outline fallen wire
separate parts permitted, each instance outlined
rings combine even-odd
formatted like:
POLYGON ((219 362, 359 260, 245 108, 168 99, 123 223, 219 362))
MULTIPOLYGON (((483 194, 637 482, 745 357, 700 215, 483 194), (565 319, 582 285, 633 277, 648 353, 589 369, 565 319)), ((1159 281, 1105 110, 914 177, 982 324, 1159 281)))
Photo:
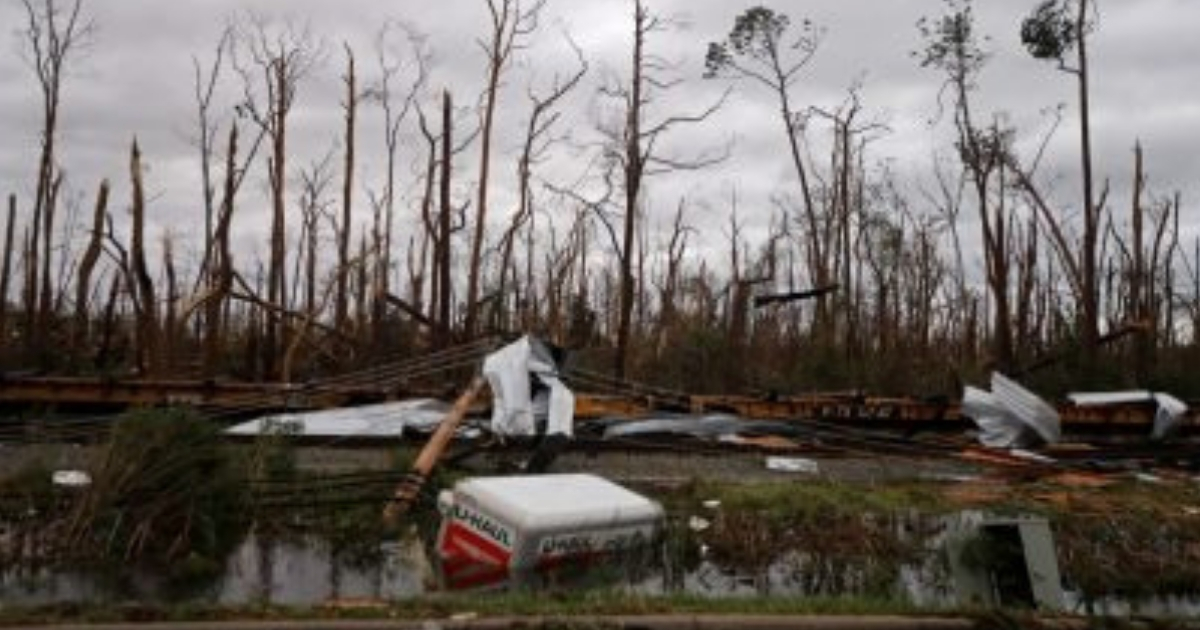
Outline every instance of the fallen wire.
MULTIPOLYGON (((278 410, 289 406, 287 398, 338 392, 352 389, 381 391, 392 388, 407 379, 415 379, 441 373, 448 373, 474 366, 497 346, 498 338, 486 337, 475 341, 400 361, 376 365, 368 368, 271 392, 256 391, 233 397, 220 410, 202 411, 203 418, 228 426, 251 414, 278 410)), ((106 437, 119 414, 98 415, 0 422, 0 443, 37 443, 49 441, 89 441, 106 437)), ((335 442, 346 438, 333 438, 335 442)))

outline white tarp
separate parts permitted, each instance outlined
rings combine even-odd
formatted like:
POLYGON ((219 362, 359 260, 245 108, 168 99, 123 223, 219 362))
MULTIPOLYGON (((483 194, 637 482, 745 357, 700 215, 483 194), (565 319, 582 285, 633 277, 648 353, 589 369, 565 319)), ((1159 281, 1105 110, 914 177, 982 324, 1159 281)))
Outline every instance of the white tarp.
POLYGON ((573 435, 574 394, 559 380, 558 368, 545 345, 527 335, 487 356, 484 361, 482 370, 490 385, 493 396, 492 432, 501 435, 535 435, 537 431, 534 410, 533 389, 535 381, 548 388, 546 434, 573 435))
POLYGON ((979 440, 983 445, 995 448, 1016 448, 1032 446, 1038 443, 1055 443, 1061 438, 1061 423, 1057 411, 1021 385, 999 373, 992 373, 992 392, 970 387, 965 388, 962 404, 963 414, 973 419, 981 430, 979 440))
POLYGON ((304 437, 401 437, 406 430, 425 432, 432 430, 443 418, 451 407, 448 403, 434 399, 423 398, 345 408, 275 414, 261 417, 229 428, 226 432, 233 435, 255 436, 273 432, 281 432, 304 437))
POLYGON ((1151 437, 1155 439, 1162 439, 1172 432, 1189 408, 1185 403, 1169 394, 1160 392, 1156 393, 1145 390, 1130 390, 1111 392, 1081 392, 1071 393, 1068 397, 1076 406, 1101 406, 1121 404, 1153 402, 1157 407, 1151 437))

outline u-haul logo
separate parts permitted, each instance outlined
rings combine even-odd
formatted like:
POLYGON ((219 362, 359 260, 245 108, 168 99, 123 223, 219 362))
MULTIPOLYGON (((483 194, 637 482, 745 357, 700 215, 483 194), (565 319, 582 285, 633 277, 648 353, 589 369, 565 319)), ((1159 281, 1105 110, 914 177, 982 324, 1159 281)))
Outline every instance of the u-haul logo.
POLYGON ((585 555, 599 553, 615 553, 630 550, 644 545, 649 537, 648 529, 641 527, 602 531, 594 531, 548 537, 542 540, 538 547, 539 554, 543 556, 564 556, 585 555))
POLYGON ((486 537, 508 549, 512 548, 512 536, 508 528, 484 514, 461 505, 455 504, 452 511, 452 518, 466 526, 471 530, 486 537))

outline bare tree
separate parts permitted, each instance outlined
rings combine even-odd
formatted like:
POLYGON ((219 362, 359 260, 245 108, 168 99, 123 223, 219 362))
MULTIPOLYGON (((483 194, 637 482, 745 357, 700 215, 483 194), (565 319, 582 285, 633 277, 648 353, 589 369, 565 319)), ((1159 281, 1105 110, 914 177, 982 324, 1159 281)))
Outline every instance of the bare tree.
MULTIPOLYGON (((551 131, 561 117, 561 113, 554 110, 557 103, 578 85, 588 70, 588 66, 579 48, 568 39, 578 59, 579 67, 574 73, 565 78, 556 76, 548 92, 541 96, 531 88, 526 95, 532 107, 526 127, 525 139, 517 167, 518 197, 516 210, 510 218, 508 227, 500 240, 500 260, 497 271, 498 275, 497 289, 501 305, 505 305, 508 293, 510 270, 516 238, 523 226, 532 219, 534 204, 532 183, 533 169, 556 140, 551 131)), ((517 274, 513 268, 511 275, 517 274)))
MULTIPOLYGON (((1091 370, 1099 342, 1099 243, 1106 196, 1103 192, 1098 202, 1094 193, 1091 141, 1089 93, 1088 38, 1093 29, 1094 21, 1089 19, 1089 13, 1095 6, 1095 0, 1043 0, 1022 23, 1020 39, 1034 58, 1056 61, 1060 70, 1077 77, 1080 120, 1080 151, 1083 203, 1083 225, 1080 246, 1075 254, 1074 266, 1077 271, 1076 293, 1078 297, 1077 320, 1083 347, 1082 363, 1091 370), (1075 66, 1068 65, 1067 56, 1074 49, 1075 66)), ((1027 177, 1025 183, 1033 183, 1027 177)))
POLYGON ((133 200, 131 207, 132 218, 130 252, 130 269, 136 289, 137 317, 137 333, 139 341, 139 366, 143 373, 155 375, 159 368, 159 339, 157 319, 157 305, 155 288, 146 261, 144 243, 145 207, 145 199, 142 175, 143 171, 139 146, 136 137, 132 144, 130 156, 130 171, 133 200))
POLYGON ((724 74, 752 81, 769 89, 778 100, 779 113, 785 129, 793 167, 798 178, 805 211, 811 227, 816 225, 816 210, 801 144, 805 116, 795 108, 791 92, 798 81, 800 72, 807 66, 817 51, 824 32, 807 19, 803 20, 794 40, 790 40, 787 32, 791 24, 789 17, 762 6, 757 6, 749 9, 737 17, 733 28, 724 41, 710 43, 706 55, 706 76, 715 77, 724 74))
POLYGON ((335 326, 345 329, 347 322, 347 280, 353 192, 353 183, 355 152, 355 125, 359 95, 353 51, 348 44, 344 44, 347 60, 347 68, 343 78, 346 88, 345 99, 342 104, 345 116, 344 151, 344 160, 342 190, 342 228, 338 236, 338 267, 335 304, 335 326))
MULTIPOLYGON (((59 124, 62 90, 68 64, 75 51, 87 44, 95 28, 94 23, 83 15, 83 1, 79 0, 64 3, 57 0, 21 0, 26 16, 24 35, 28 61, 35 73, 41 93, 42 117, 40 148, 33 213, 34 232, 29 242, 28 275, 28 290, 26 296, 27 339, 36 347, 46 342, 43 336, 48 329, 50 313, 41 310, 49 304, 49 295, 44 295, 38 300, 38 281, 39 237, 45 240, 42 256, 49 261, 53 206, 61 181, 61 173, 58 168, 56 139, 59 124), (37 335, 28 335, 36 329, 37 335), (38 231, 44 229, 44 237, 38 231)), ((49 282, 43 279, 42 287, 48 291, 49 282)))
POLYGON ((444 91, 442 101, 442 118, 441 155, 439 181, 439 210, 437 220, 435 247, 435 274, 438 291, 436 295, 436 333, 435 348, 442 348, 450 345, 452 326, 452 302, 451 270, 452 252, 451 248, 452 218, 451 185, 453 152, 452 137, 453 124, 452 113, 452 100, 449 91, 444 91))
POLYGON ((698 123, 708 119, 724 102, 728 92, 706 107, 693 113, 666 116, 652 120, 647 119, 647 107, 657 94, 678 85, 678 81, 662 76, 667 61, 646 51, 647 37, 666 27, 665 23, 646 9, 642 0, 634 0, 633 43, 627 84, 602 88, 602 95, 618 103, 623 113, 623 123, 618 126, 602 126, 601 130, 607 141, 606 157, 610 166, 618 170, 621 184, 623 216, 620 239, 606 212, 600 213, 618 256, 620 269, 617 338, 614 374, 623 379, 629 369, 628 354, 636 289, 633 271, 638 219, 641 208, 643 186, 647 177, 672 171, 700 169, 724 160, 725 152, 715 153, 690 159, 665 156, 660 145, 669 132, 682 125, 698 123))
POLYGON ((486 0, 491 25, 489 42, 479 41, 487 56, 487 82, 484 94, 484 106, 481 130, 480 161, 475 223, 468 269, 465 323, 465 332, 469 336, 474 334, 477 321, 481 255, 485 234, 488 206, 488 192, 492 136, 495 110, 501 86, 501 77, 511 60, 513 52, 523 46, 523 40, 537 28, 539 13, 546 0, 535 0, 528 7, 522 6, 521 0, 486 0))
MULTIPOLYGON (((53 252, 53 233, 58 207, 58 202, 64 183, 64 174, 60 169, 56 174, 50 188, 50 193, 42 212, 41 261, 42 268, 40 274, 35 269, 32 276, 40 279, 40 289, 35 286, 34 290, 38 297, 37 315, 34 338, 37 342, 39 352, 44 358, 49 356, 45 351, 49 349, 49 334, 52 320, 54 315, 52 307, 53 301, 53 293, 51 273, 53 252)), ((38 247, 37 240, 38 234, 32 235, 31 251, 37 252, 38 247)))
POLYGON ((977 87, 976 81, 988 57, 977 36, 970 0, 948 0, 948 14, 934 19, 923 19, 917 24, 925 40, 925 48, 917 54, 922 66, 937 69, 945 75, 943 90, 949 92, 953 101, 954 123, 958 138, 957 147, 961 162, 973 185, 982 234, 987 284, 993 301, 992 356, 998 370, 1009 371, 1015 366, 1010 287, 1011 240, 1005 233, 1010 220, 1006 211, 1002 189, 1011 133, 995 122, 983 128, 974 119, 972 95, 977 87), (1001 193, 993 192, 993 186, 1001 186, 1001 193))
MULTIPOLYGON (((302 245, 297 256, 297 267, 301 267, 299 261, 303 260, 304 295, 303 306, 306 319, 315 320, 319 318, 317 288, 319 261, 320 219, 328 217, 339 244, 343 238, 343 233, 350 230, 344 218, 341 224, 329 210, 331 203, 326 197, 326 189, 332 181, 331 160, 334 154, 330 152, 301 171, 302 190, 299 204, 302 215, 302 227, 299 239, 302 245)), ((343 261, 339 257, 334 270, 335 288, 348 271, 342 267, 350 261, 343 261)))
POLYGON ((110 188, 108 180, 102 180, 98 191, 88 243, 79 266, 75 297, 72 345, 75 352, 79 352, 86 342, 88 326, 89 297, 93 272, 102 252, 102 241, 105 217, 107 213, 107 204, 110 188))
POLYGON ((1148 197, 1142 144, 1138 141, 1134 148, 1134 161, 1132 194, 1130 210, 1130 233, 1127 240, 1109 223, 1109 232, 1118 250, 1119 281, 1123 288, 1123 295, 1111 296, 1118 299, 1120 312, 1118 323, 1137 325, 1140 333, 1134 340, 1131 366, 1135 384, 1143 384, 1149 378, 1160 336, 1171 329, 1169 322, 1163 321, 1162 315, 1171 311, 1170 298, 1171 289, 1169 281, 1177 234, 1172 228, 1173 221, 1178 222, 1178 198, 1158 201, 1148 197))
MULTIPOLYGON (((886 125, 869 119, 862 121, 863 109, 859 84, 849 87, 847 98, 833 111, 811 106, 806 116, 826 119, 831 125, 831 143, 828 175, 824 177, 814 168, 824 208, 810 215, 806 212, 803 232, 808 243, 810 275, 818 289, 839 283, 847 289, 839 294, 838 304, 845 322, 843 333, 847 348, 858 335, 858 320, 852 288, 854 255, 853 239, 854 225, 863 223, 864 203, 862 191, 866 177, 864 163, 867 145, 878 138, 880 133, 888 131, 886 125)), ((831 343, 837 335, 838 318, 830 317, 824 296, 818 297, 814 327, 823 342, 831 343)))
POLYGON ((688 245, 688 237, 696 233, 695 228, 686 223, 685 216, 687 205, 686 199, 680 198, 671 227, 671 234, 665 249, 666 260, 661 282, 658 283, 659 301, 659 321, 656 348, 660 353, 666 342, 667 336, 675 323, 678 310, 677 300, 682 279, 683 263, 688 245))
POLYGON ((424 88, 428 76, 429 56, 423 37, 410 27, 388 22, 380 31, 376 41, 376 49, 379 77, 378 81, 366 91, 365 98, 377 102, 383 114, 383 135, 386 165, 381 205, 385 214, 382 243, 378 264, 379 292, 386 297, 390 292, 391 259, 396 205, 396 171, 402 125, 415 104, 417 96, 424 88), (389 42, 392 34, 398 28, 404 35, 408 50, 407 55, 398 55, 392 51, 389 42), (406 90, 398 94, 395 90, 397 81, 403 76, 412 73, 406 90))
POLYGON ((15 194, 10 194, 8 198, 8 208, 2 266, 0 264, 0 349, 7 349, 9 336, 6 334, 8 313, 8 298, 14 234, 15 228, 17 205, 17 199, 15 194))
POLYGON ((165 228, 161 235, 161 252, 163 259, 163 274, 166 284, 166 294, 164 300, 164 312, 161 318, 160 349, 160 368, 168 372, 176 369, 178 360, 179 342, 182 337, 179 322, 180 291, 175 261, 175 237, 171 230, 165 228))
POLYGON ((414 262, 414 252, 418 248, 410 247, 409 258, 409 267, 411 294, 410 298, 413 309, 421 313, 425 298, 424 290, 428 280, 429 290, 429 320, 435 324, 431 328, 436 332, 436 319, 438 294, 437 287, 439 279, 435 273, 430 272, 430 276, 426 278, 426 271, 435 265, 429 261, 437 258, 437 233, 434 217, 434 208, 438 167, 438 140, 429 127, 424 113, 418 108, 419 128, 426 147, 425 173, 420 211, 421 237, 420 253, 414 262))
POLYGON ((214 247, 210 264, 213 268, 205 298, 204 371, 207 376, 214 376, 219 360, 223 335, 223 314, 226 300, 232 289, 233 279, 233 258, 229 240, 231 222, 235 206, 236 191, 245 170, 239 172, 237 158, 238 125, 233 123, 230 127, 225 154, 225 167, 222 197, 214 233, 214 247))
POLYGON ((213 99, 223 65, 225 53, 231 45, 233 34, 232 27, 227 27, 222 33, 216 46, 212 62, 207 72, 202 69, 200 59, 193 55, 193 89, 196 106, 197 138, 195 139, 200 156, 201 178, 205 217, 204 250, 202 269, 198 281, 204 278, 208 273, 209 262, 212 255, 214 223, 216 219, 216 187, 212 175, 212 160, 214 152, 214 146, 218 138, 219 127, 212 115, 213 99))
POLYGON ((237 108, 238 113, 251 119, 270 139, 271 152, 268 163, 272 215, 270 235, 270 250, 267 274, 267 303, 276 308, 269 309, 264 335, 263 356, 264 371, 268 374, 274 372, 274 359, 288 344, 284 336, 287 330, 278 314, 287 308, 286 257, 286 201, 288 117, 294 105, 300 82, 320 59, 320 48, 308 30, 288 25, 274 33, 263 19, 253 18, 247 28, 242 29, 239 35, 240 45, 233 50, 245 50, 246 60, 234 54, 234 65, 243 79, 244 99, 237 108))

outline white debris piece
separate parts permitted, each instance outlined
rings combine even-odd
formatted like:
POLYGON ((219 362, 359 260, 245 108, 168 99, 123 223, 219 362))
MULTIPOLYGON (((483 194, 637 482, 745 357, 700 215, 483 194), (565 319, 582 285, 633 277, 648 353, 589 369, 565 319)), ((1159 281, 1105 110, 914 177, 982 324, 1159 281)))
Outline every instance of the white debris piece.
POLYGON ((1158 406, 1152 431, 1152 439, 1162 439, 1172 432, 1188 409, 1187 404, 1169 394, 1163 393, 1155 393, 1154 399, 1158 406))
POLYGON ((559 379, 558 368, 548 348, 541 342, 527 335, 519 340, 487 356, 483 364, 482 370, 490 385, 493 397, 492 431, 501 435, 535 435, 537 431, 533 406, 533 389, 535 382, 548 387, 546 434, 559 434, 571 436, 573 432, 574 395, 559 379))
POLYGON ((1009 454, 1014 457, 1042 464, 1052 464, 1057 463, 1055 459, 1047 456, 1024 449, 1018 448, 1009 449, 1009 454))
POLYGON ((820 469, 817 461, 805 458, 773 456, 766 457, 766 468, 772 471, 794 473, 811 474, 818 474, 820 469))
POLYGON ((282 431, 302 437, 401 437, 406 430, 425 432, 433 430, 451 408, 448 403, 435 399, 423 398, 353 407, 268 415, 237 425, 226 430, 231 435, 253 436, 282 431))
POLYGON ((1068 398, 1077 406, 1103 406, 1124 404, 1153 402, 1157 407, 1151 437, 1155 439, 1164 439, 1177 427, 1179 421, 1188 410, 1188 406, 1182 401, 1169 394, 1160 392, 1156 393, 1146 390, 1129 390, 1110 392, 1077 392, 1069 394, 1068 398))
POLYGON ((87 472, 79 470, 57 470, 52 473, 51 480, 53 485, 67 487, 84 487, 92 484, 92 480, 91 476, 87 472))
POLYGON ((1101 392, 1073 392, 1068 395, 1068 399, 1077 406, 1101 406, 1152 401, 1153 395, 1149 390, 1129 390, 1127 391, 1101 392))
POLYGON ((1015 419, 998 403, 990 392, 972 387, 966 386, 962 402, 963 414, 973 419, 980 429, 979 442, 985 446, 992 448, 1005 448, 1020 442, 1025 432, 1024 425, 1015 419))
POLYGON ((992 373, 992 392, 969 387, 965 388, 962 404, 963 414, 974 420, 981 430, 979 440, 983 445, 994 448, 1019 448, 1032 446, 1038 443, 1055 443, 1061 438, 1061 421, 1057 411, 1034 394, 1016 382, 999 373, 992 373))

